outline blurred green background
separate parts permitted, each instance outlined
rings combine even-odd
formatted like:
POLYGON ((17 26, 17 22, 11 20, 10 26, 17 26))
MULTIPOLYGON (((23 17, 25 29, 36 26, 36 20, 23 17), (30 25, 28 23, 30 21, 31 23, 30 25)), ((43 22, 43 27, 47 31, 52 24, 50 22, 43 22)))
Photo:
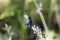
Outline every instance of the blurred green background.
MULTIPOLYGON (((12 26, 12 29, 15 33, 16 31, 17 36, 18 34, 20 39, 18 40, 41 40, 38 38, 34 38, 34 36, 33 31, 32 33, 30 29, 30 31, 25 27, 25 20, 24 15, 27 14, 31 16, 32 18, 33 24, 35 24, 39 25, 42 29, 43 33, 45 33, 45 30, 45 29, 42 23, 40 16, 37 14, 36 13, 37 8, 36 7, 33 1, 34 0, 0 0, 0 33, 5 34, 4 31, 3 29, 2 31, 2 26, 3 28, 6 22, 7 24, 12 26), (28 30, 30 33, 29 35, 28 30)), ((37 4, 38 4, 42 1, 43 5, 42 9, 42 13, 43 15, 49 30, 49 33, 46 33, 47 34, 53 39, 50 40, 59 40, 60 38, 60 19, 59 21, 60 17, 59 19, 60 15, 60 0, 40 0, 36 0, 37 4), (53 38, 52 36, 53 34, 53 38), (51 34, 51 35, 50 36, 50 34, 51 34)), ((50 38, 46 39, 49 40, 49 39, 50 38)), ((3 36, 4 36, 4 35, 3 34, 3 36)), ((4 40, 4 39, 3 38, 3 40, 4 40)))

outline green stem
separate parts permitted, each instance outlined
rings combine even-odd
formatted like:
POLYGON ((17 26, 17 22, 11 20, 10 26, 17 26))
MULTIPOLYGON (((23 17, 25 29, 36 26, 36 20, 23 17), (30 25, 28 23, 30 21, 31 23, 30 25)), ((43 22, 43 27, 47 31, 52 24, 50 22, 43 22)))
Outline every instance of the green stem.
POLYGON ((44 19, 44 17, 42 13, 41 14, 40 9, 37 3, 36 4, 36 0, 34 0, 34 3, 39 12, 40 17, 41 19, 46 32, 48 32, 48 27, 44 19))

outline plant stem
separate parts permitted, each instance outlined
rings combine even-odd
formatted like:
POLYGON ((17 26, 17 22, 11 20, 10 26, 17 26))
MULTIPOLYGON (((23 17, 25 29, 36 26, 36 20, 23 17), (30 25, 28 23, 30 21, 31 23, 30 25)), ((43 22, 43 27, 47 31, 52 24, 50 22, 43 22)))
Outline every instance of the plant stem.
POLYGON ((39 12, 40 17, 41 19, 46 32, 48 32, 48 27, 44 19, 44 17, 42 13, 41 14, 40 9, 37 3, 36 4, 36 0, 34 0, 34 3, 39 12))

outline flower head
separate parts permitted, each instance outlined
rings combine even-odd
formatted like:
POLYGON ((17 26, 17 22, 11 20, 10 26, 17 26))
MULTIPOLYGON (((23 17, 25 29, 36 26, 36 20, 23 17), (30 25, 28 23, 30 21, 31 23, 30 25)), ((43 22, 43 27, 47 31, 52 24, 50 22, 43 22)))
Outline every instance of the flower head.
POLYGON ((38 6, 40 8, 36 9, 36 13, 38 14, 43 12, 41 12, 42 8, 43 5, 41 1, 38 6))
POLYGON ((41 28, 39 28, 39 26, 34 25, 32 28, 32 29, 35 35, 36 33, 38 37, 42 39, 40 40, 45 40, 45 39, 42 33, 41 28))
POLYGON ((41 8, 42 8, 43 5, 41 1, 39 4, 40 9, 41 8))
POLYGON ((38 14, 40 12, 37 8, 36 13, 38 14))
POLYGON ((35 32, 33 33, 39 35, 41 32, 42 34, 41 30, 42 29, 37 26, 35 24, 32 28, 32 30, 35 32))

